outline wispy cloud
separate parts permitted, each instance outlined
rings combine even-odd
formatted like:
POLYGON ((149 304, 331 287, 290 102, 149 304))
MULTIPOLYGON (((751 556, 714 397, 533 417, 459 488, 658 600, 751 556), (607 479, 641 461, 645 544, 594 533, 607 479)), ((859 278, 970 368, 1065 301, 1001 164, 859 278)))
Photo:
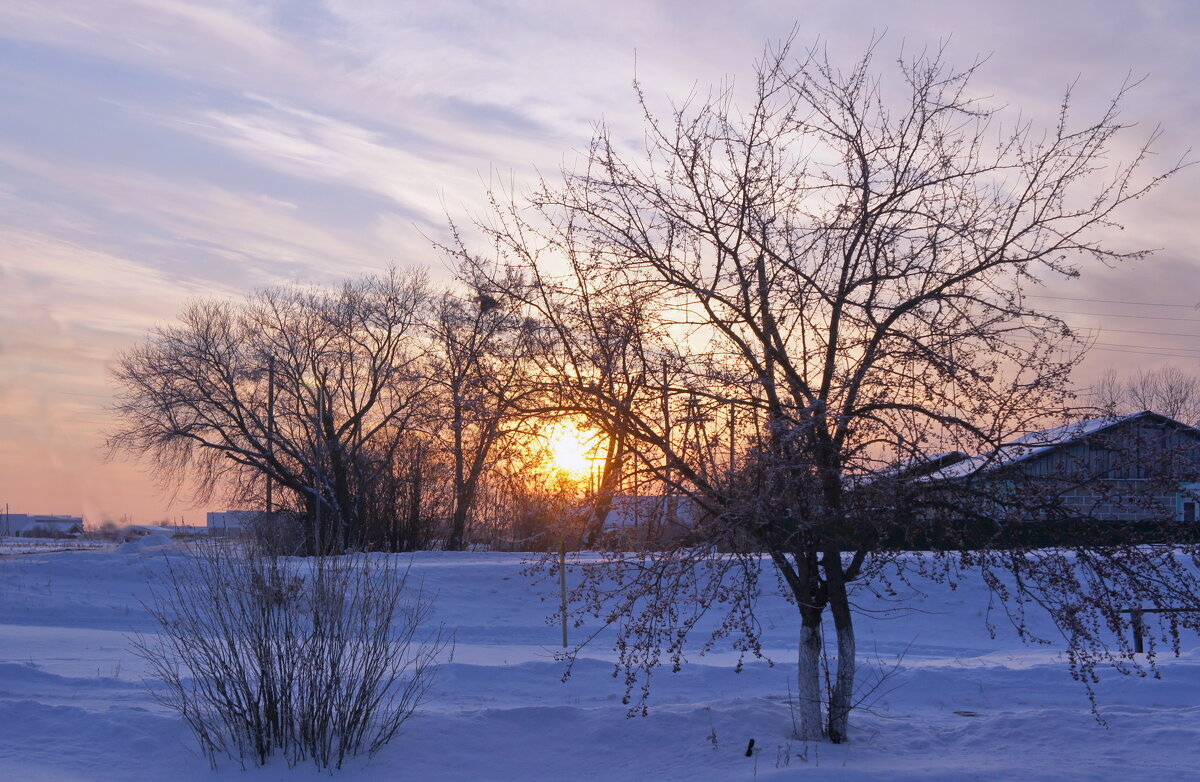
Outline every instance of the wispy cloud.
POLYGON ((437 203, 438 190, 464 190, 468 180, 447 149, 426 139, 411 138, 406 146, 389 141, 383 133, 317 113, 264 102, 261 109, 253 113, 209 112, 204 117, 206 123, 188 125, 211 141, 225 145, 238 153, 250 164, 270 168, 289 175, 371 192, 388 198, 395 209, 402 211, 427 224, 441 223, 442 219, 437 203))

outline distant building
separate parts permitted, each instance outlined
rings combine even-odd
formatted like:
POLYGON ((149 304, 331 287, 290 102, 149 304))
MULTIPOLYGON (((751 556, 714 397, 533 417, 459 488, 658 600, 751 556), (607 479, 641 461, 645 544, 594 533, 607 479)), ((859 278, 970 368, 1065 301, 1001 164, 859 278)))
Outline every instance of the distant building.
POLYGON ((83 519, 79 517, 62 515, 0 513, 0 535, 24 537, 80 537, 84 531, 83 519))
POLYGON ((613 543, 634 548, 643 548, 681 540, 693 531, 704 514, 692 499, 681 496, 664 496, 660 495, 640 496, 619 495, 612 498, 608 511, 603 520, 602 534, 613 543))
POLYGON ((264 513, 256 510, 229 510, 221 512, 207 512, 206 528, 210 535, 221 536, 249 534, 254 524, 264 513))

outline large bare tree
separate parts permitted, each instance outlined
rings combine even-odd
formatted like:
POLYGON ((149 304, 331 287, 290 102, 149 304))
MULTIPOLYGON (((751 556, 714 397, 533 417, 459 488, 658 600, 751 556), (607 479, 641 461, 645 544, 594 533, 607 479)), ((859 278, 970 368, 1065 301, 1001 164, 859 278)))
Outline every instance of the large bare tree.
POLYGON ((119 424, 109 440, 112 447, 150 459, 166 482, 190 478, 203 497, 227 490, 236 497, 261 501, 268 490, 277 492, 277 504, 302 509, 309 553, 332 551, 361 542, 370 491, 394 466, 396 451, 414 427, 414 416, 425 414, 426 376, 420 326, 429 297, 423 275, 394 273, 367 277, 330 289, 276 289, 259 292, 240 302, 198 301, 187 308, 176 325, 159 328, 143 343, 123 354, 114 372, 120 390, 116 412, 119 424))
MULTIPOLYGON (((619 444, 626 473, 658 493, 686 495, 699 509, 682 544, 584 566, 583 606, 618 626, 621 661, 630 691, 662 660, 681 664, 685 638, 706 611, 724 610, 717 636, 732 636, 748 654, 758 650, 753 608, 763 555, 798 608, 800 736, 845 741, 853 699, 856 658, 850 587, 881 567, 892 527, 905 524, 897 498, 923 486, 939 452, 983 453, 1066 416, 1070 400, 1069 375, 1085 347, 1065 322, 1030 305, 1023 293, 1043 275, 1075 276, 1084 263, 1115 263, 1144 254, 1110 243, 1118 212, 1179 168, 1143 175, 1154 134, 1123 163, 1115 158, 1127 135, 1118 110, 1124 87, 1094 120, 1075 121, 1069 92, 1049 129, 1003 119, 971 87, 977 65, 956 71, 936 52, 900 60, 895 70, 876 71, 872 51, 843 71, 818 50, 798 53, 787 44, 769 50, 758 64, 750 101, 741 107, 731 84, 700 92, 660 115, 637 89, 646 120, 645 147, 625 145, 601 126, 581 164, 522 199, 493 194, 494 212, 479 226, 497 252, 483 257, 460 245, 461 261, 499 287, 555 336, 544 379, 558 385, 561 409, 586 417, 619 444), (821 688, 822 620, 828 612, 835 630, 837 667, 828 693, 821 688)), ((1133 566, 1137 585, 1149 583, 1158 559, 1133 566)), ((1079 582, 1079 588, 1119 588, 1104 578, 1079 582)), ((970 562, 994 567, 1004 558, 977 554, 970 562)))

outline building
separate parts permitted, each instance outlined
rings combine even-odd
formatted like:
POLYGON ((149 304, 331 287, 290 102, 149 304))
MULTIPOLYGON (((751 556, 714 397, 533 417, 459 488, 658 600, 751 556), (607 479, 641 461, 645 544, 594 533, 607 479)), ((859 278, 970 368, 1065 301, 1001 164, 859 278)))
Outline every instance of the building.
POLYGON ((0 513, 0 535, 24 537, 81 537, 84 530, 83 518, 64 515, 0 513))
POLYGON ((694 500, 685 496, 644 495, 640 496, 618 495, 613 497, 603 519, 601 533, 611 544, 637 549, 678 542, 686 538, 696 527, 704 514, 694 500))
POLYGON ((229 510, 221 512, 208 512, 206 518, 206 526, 208 534, 216 536, 236 536, 250 533, 255 522, 262 516, 264 512, 253 510, 229 510))
POLYGON ((916 519, 933 518, 927 509, 939 506, 956 510, 941 515, 943 523, 953 514, 959 521, 978 522, 978 530, 987 536, 998 531, 1013 537, 1014 542, 1037 542, 1044 545, 1065 545, 1081 541, 1118 543, 1192 539, 1200 530, 1200 429, 1148 410, 1134 414, 1083 420, 1025 436, 985 454, 960 459, 910 483, 906 491, 916 519))
MULTIPOLYGON (((865 475, 846 478, 847 546, 852 547, 873 533, 883 548, 909 549, 1040 546, 1200 541, 1200 429, 1147 410, 1134 414, 1083 420, 1024 436, 976 457, 956 451, 921 456, 865 475)), ((702 509, 687 497, 615 496, 602 519, 601 535, 611 544, 634 549, 686 542, 704 518, 702 509)), ((755 541, 747 537, 740 544, 753 549, 755 541)))

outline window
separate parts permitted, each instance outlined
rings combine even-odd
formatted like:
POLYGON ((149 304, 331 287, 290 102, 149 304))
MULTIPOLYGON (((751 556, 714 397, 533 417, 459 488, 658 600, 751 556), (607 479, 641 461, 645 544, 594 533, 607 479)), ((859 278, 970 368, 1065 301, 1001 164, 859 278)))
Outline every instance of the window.
POLYGON ((1200 522, 1200 483, 1187 483, 1179 485, 1181 490, 1177 494, 1177 520, 1181 522, 1190 523, 1200 522))

